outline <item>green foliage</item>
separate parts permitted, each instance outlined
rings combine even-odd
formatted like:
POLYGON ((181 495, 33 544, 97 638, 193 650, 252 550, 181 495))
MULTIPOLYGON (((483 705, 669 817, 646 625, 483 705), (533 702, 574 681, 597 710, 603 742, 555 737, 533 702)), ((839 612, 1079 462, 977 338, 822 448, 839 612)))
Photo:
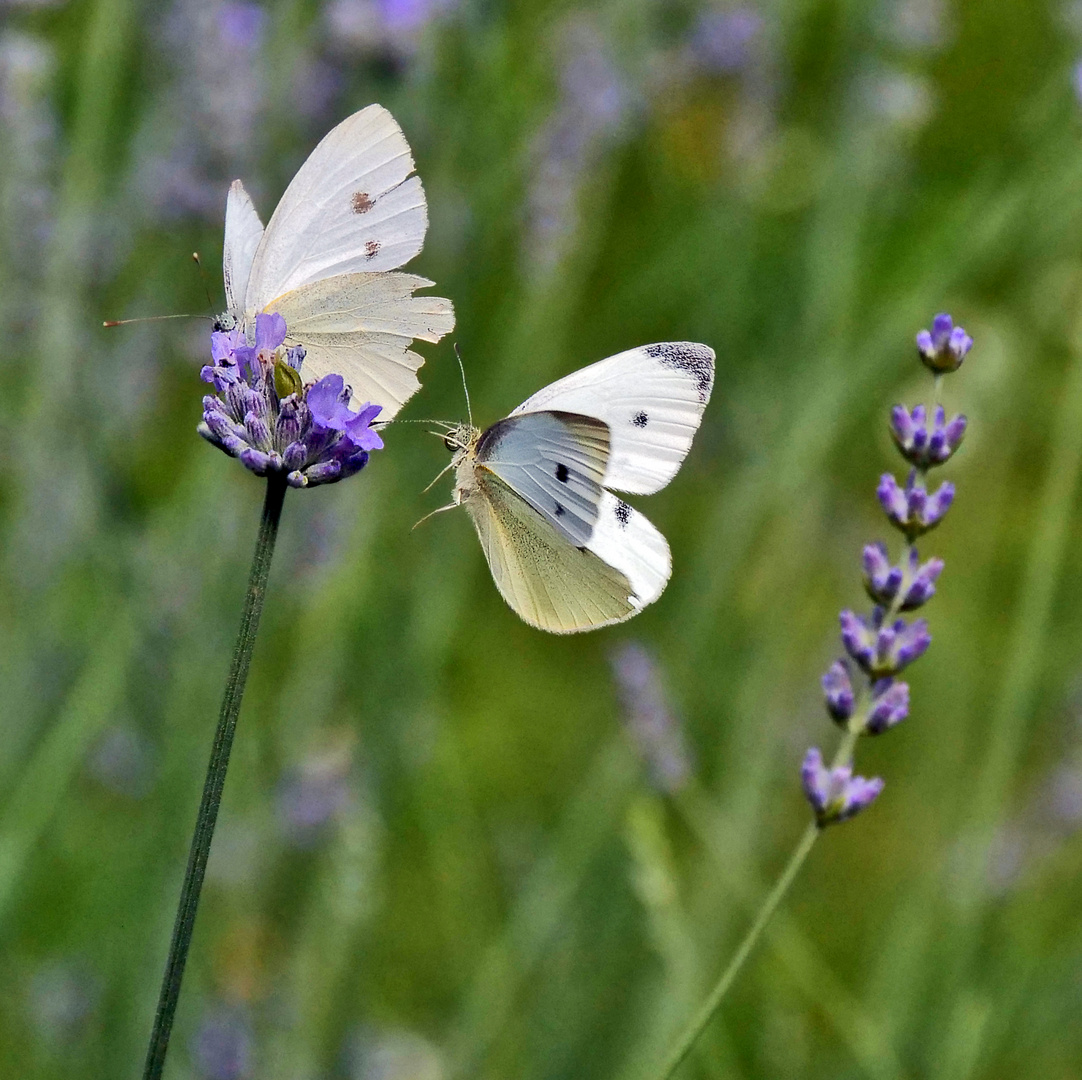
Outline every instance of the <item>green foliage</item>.
MULTIPOLYGON (((0 1076, 71 1079, 138 1076, 258 519, 263 484, 196 436, 208 323, 161 322, 100 331, 101 319, 205 309, 190 251, 202 251, 214 294, 226 181, 242 173, 265 218, 297 165, 332 122, 377 99, 405 128, 428 192, 432 228, 416 268, 453 299, 476 419, 487 425, 555 376, 637 343, 691 338, 718 349, 718 386, 692 455, 669 490, 638 504, 671 539, 675 575, 662 601, 622 628, 566 640, 530 631, 499 600, 465 515, 445 514, 409 531, 445 492, 420 493, 447 454, 420 426, 391 427, 366 473, 344 484, 289 495, 166 1076, 201 1076, 191 1046, 206 1015, 241 1009, 254 1030, 254 1075, 270 1078, 552 1078, 644 1080, 710 985, 807 821, 797 771, 807 744, 832 745, 817 680, 837 651, 837 609, 861 604, 860 544, 889 533, 873 499, 879 473, 893 467, 885 410, 928 390, 911 339, 936 311, 949 310, 977 342, 963 369, 945 382, 946 404, 971 418, 964 448, 943 472, 959 486, 956 507, 923 547, 948 564, 928 614, 935 643, 912 673, 913 715, 900 729, 861 747, 860 770, 888 780, 876 807, 821 839, 791 897, 684 1073, 687 1077, 1058 1078, 1082 1070, 1081 734, 1082 562, 1077 491, 1082 448, 1082 113, 1070 86, 1077 39, 1061 14, 1018 0, 959 0, 926 47, 891 30, 903 10, 938 6, 817 0, 767 6, 750 68, 711 75, 686 60, 698 7, 630 0, 577 10, 557 1, 461 4, 401 44, 351 51, 313 0, 279 0, 267 7, 263 52, 225 57, 263 79, 250 139, 214 144, 199 58, 210 1, 73 0, 57 6, 9 5, 0 34, 0 319, 7 363, 0 420, 0 1076), (695 759, 693 779, 671 796, 654 791, 627 737, 609 666, 613 646, 634 639, 653 651, 695 759), (548 171, 568 108, 566 65, 596 45, 618 74, 626 107, 548 171), (297 782, 333 794, 325 828, 286 827, 297 782), (322 112, 299 104, 315 56, 332 65, 337 95, 322 112)), ((424 388, 404 416, 458 418, 466 411, 450 339, 425 351, 424 388)), ((237 113, 231 89, 215 115, 237 113)))

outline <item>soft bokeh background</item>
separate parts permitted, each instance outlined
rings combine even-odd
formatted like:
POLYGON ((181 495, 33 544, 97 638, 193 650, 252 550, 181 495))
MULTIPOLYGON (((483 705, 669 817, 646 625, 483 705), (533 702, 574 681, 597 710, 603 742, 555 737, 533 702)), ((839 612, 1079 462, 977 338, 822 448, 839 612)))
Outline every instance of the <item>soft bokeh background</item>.
MULTIPOLYGON (((645 1079, 733 946, 807 819, 796 778, 805 747, 834 744, 817 680, 837 651, 837 608, 861 604, 859 546, 887 533, 872 494, 880 472, 895 467, 884 410, 929 392, 911 341, 937 310, 950 310, 978 343, 945 395, 972 420, 964 449, 945 471, 960 490, 947 524, 924 545, 948 564, 931 609, 934 648, 912 671, 913 716, 901 729, 861 747, 860 766, 888 779, 876 808, 826 837, 685 1074, 689 1077, 1064 1078, 1082 1075, 1082 554, 1077 489, 1082 446, 1082 117, 1073 64, 1082 49, 1082 5, 1010 0, 803 0, 746 5, 648 1, 491 3, 478 0, 4 0, 0 5, 0 418, 0 1076, 69 1079, 138 1076, 258 518, 263 485, 196 436, 208 323, 172 321, 101 331, 102 318, 208 310, 191 251, 202 252, 215 308, 225 184, 242 175, 266 219, 290 176, 326 129, 371 100, 389 106, 408 135, 429 195, 432 228, 416 268, 454 300, 476 418, 490 423, 551 378, 639 342, 699 339, 718 349, 718 385, 698 440, 676 483, 641 505, 671 539, 676 572, 663 600, 624 627, 564 640, 529 630, 500 602, 464 513, 409 527, 451 489, 420 493, 447 454, 421 427, 393 428, 366 473, 342 485, 290 495, 170 1056, 169 1078, 290 1080, 645 1079)), ((460 418, 465 408, 450 339, 426 350, 425 387, 404 415, 460 418)))

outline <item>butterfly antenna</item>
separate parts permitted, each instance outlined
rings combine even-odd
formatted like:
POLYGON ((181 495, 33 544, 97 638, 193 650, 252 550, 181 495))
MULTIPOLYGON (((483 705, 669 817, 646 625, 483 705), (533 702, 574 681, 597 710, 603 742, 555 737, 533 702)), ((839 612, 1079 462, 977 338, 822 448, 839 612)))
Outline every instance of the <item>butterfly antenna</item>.
POLYGON ((412 531, 437 514, 449 510, 454 509, 458 504, 453 502, 446 505, 442 506, 431 512, 415 523, 411 530, 412 531))
POLYGON ((196 265, 202 282, 212 318, 216 317, 215 312, 215 306, 211 296, 206 272, 203 266, 198 252, 193 252, 192 258, 196 265))
POLYGON ((107 320, 102 323, 104 328, 109 328, 136 323, 151 321, 161 321, 171 319, 187 318, 206 319, 213 319, 213 316, 190 314, 172 314, 156 316, 134 318, 119 320, 107 320))
POLYGON ((459 347, 457 342, 455 342, 454 349, 459 365, 467 407, 469 422, 470 426, 473 427, 472 413, 462 358, 459 347))

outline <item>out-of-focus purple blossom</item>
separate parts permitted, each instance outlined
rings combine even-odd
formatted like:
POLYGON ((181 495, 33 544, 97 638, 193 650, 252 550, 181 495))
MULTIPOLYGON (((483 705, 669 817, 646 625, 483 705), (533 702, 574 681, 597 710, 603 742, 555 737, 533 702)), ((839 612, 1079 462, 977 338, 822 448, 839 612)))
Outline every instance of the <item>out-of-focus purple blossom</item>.
POLYGON ((843 725, 852 716, 855 698, 848 663, 843 659, 836 660, 823 676, 821 681, 828 713, 835 722, 843 725))
POLYGON ((287 772, 279 783, 276 796, 276 808, 279 825, 288 842, 298 848, 307 849, 315 846, 326 837, 332 824, 349 808, 351 801, 350 771, 351 765, 349 754, 339 747, 329 752, 309 758, 287 772))
POLYGON ((32 975, 27 990, 26 1007, 32 1024, 46 1042, 52 1045, 71 1042, 81 1035, 97 1005, 101 989, 100 982, 84 970, 80 964, 62 961, 53 961, 44 965, 32 975))
POLYGON ((258 4, 232 1, 222 5, 218 13, 218 23, 222 42, 226 47, 240 51, 253 53, 258 51, 262 44, 266 22, 266 11, 258 4))
POLYGON ((954 326, 952 318, 949 314, 941 313, 935 316, 931 330, 921 330, 915 338, 919 354, 924 364, 937 374, 952 372, 959 368, 973 345, 973 341, 963 328, 954 326))
POLYGON ((253 1038, 249 1020, 243 1011, 223 1004, 206 1011, 192 1040, 190 1051, 198 1075, 205 1080, 243 1080, 252 1073, 253 1038))
POLYGON ((871 618, 867 619, 847 609, 840 613, 841 639, 848 653, 870 677, 877 679, 895 675, 925 652, 931 641, 926 620, 919 619, 908 625, 902 618, 883 626, 884 608, 876 607, 871 618))
POLYGON ((1071 72, 1071 83, 1076 97, 1080 104, 1082 104, 1082 60, 1078 60, 1074 65, 1071 72))
POLYGON ((1047 808, 1052 818, 1061 825, 1073 828, 1082 823, 1082 770, 1076 765, 1067 765, 1059 768, 1052 776, 1047 793, 1047 808))
POLYGON ((682 728, 669 706, 656 663, 644 647, 637 642, 628 642, 615 649, 611 656, 612 668, 624 711, 626 725, 636 748, 648 768, 652 783, 663 792, 675 792, 683 786, 691 775, 691 766, 682 728))
POLYGON ((693 56, 703 68, 722 74, 733 74, 746 68, 755 60, 763 30, 763 18, 753 7, 739 6, 725 10, 714 9, 701 12, 692 34, 691 45, 693 56))
POLYGON ((565 25, 557 35, 559 104, 539 135, 534 148, 532 173, 527 194, 527 231, 524 250, 533 269, 547 271, 562 258, 579 224, 577 204, 582 182, 610 143, 615 139, 631 109, 631 95, 627 83, 616 68, 607 45, 596 28, 579 18, 565 25))
POLYGON ((881 778, 867 779, 861 776, 853 776, 852 766, 844 765, 831 769, 825 765, 820 751, 813 747, 806 753, 801 772, 804 792, 814 811, 817 823, 821 827, 849 819, 871 804, 883 790, 884 782, 881 778))
POLYGON ((873 735, 879 734, 896 725, 908 716, 909 702, 909 688, 906 683, 888 678, 876 681, 872 687, 872 702, 865 725, 867 733, 873 735))
POLYGON ((323 12, 332 46, 339 52, 349 51, 366 55, 383 55, 397 61, 405 61, 414 55, 427 27, 456 8, 459 0, 331 0, 323 12))
POLYGON ((889 606, 894 602, 905 581, 905 595, 899 609, 903 611, 914 610, 928 601, 935 594, 935 583, 944 567, 943 561, 937 558, 930 559, 921 566, 916 548, 910 547, 904 564, 895 566, 890 563, 886 546, 881 541, 865 546, 863 553, 864 585, 869 596, 878 605, 889 606))
POLYGON ((236 330, 212 333, 212 355, 216 363, 203 367, 201 377, 213 385, 218 394, 205 396, 199 434, 260 476, 281 472, 292 487, 304 487, 339 481, 358 472, 368 461, 369 451, 383 447, 381 438, 370 426, 382 407, 366 403, 355 411, 349 408, 350 390, 339 375, 332 374, 305 388, 299 374, 304 355, 303 348, 283 349, 287 324, 277 313, 256 315, 253 345, 236 330))
POLYGON ((114 794, 136 799, 142 798, 149 793, 153 780, 153 756, 147 741, 135 731, 126 727, 114 727, 103 733, 88 758, 87 771, 92 778, 114 794))
POLYGON ((929 494, 917 470, 911 470, 905 488, 901 487, 892 474, 883 474, 877 490, 877 496, 889 520, 912 541, 930 530, 940 523, 952 504, 955 491, 954 484, 945 481, 933 494, 929 494))
POLYGON ((916 406, 911 412, 899 404, 892 409, 890 425, 890 431, 896 445, 906 460, 918 468, 925 469, 942 464, 950 458, 962 442, 968 421, 964 415, 956 415, 947 423, 944 408, 936 406, 932 425, 926 424, 926 411, 923 405, 916 406))

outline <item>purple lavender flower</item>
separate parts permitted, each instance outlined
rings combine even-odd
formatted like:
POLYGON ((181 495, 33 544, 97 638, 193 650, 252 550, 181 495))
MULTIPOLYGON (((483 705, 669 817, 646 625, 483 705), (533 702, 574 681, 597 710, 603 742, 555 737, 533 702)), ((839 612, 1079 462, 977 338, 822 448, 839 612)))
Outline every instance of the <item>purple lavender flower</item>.
POLYGON ((866 779, 860 776, 854 776, 850 765, 842 765, 832 769, 825 767, 820 749, 813 747, 806 753, 801 772, 804 792, 815 813, 819 828, 851 818, 873 802, 884 788, 884 781, 879 778, 866 779))
POLYGON ((877 496, 888 518, 911 541, 929 531, 941 522, 953 501, 955 489, 953 483, 944 482, 934 494, 929 494, 917 470, 911 470, 904 490, 892 474, 883 474, 877 490, 877 496))
POLYGON ((681 789, 690 777, 692 769, 683 731, 667 700, 657 664, 647 650, 637 642, 629 642, 618 647, 611 656, 612 669, 624 709, 626 725, 636 748, 648 768, 651 780, 658 789, 670 793, 681 789))
POLYGON ((948 424, 942 407, 936 407, 933 423, 930 428, 926 422, 926 411, 923 405, 916 406, 911 412, 902 405, 894 406, 891 414, 890 431, 896 445, 908 462, 921 469, 925 469, 942 464, 950 458, 961 443, 966 429, 967 419, 962 415, 955 415, 948 424))
POLYGON ((348 810, 351 800, 351 786, 349 780, 351 765, 348 749, 331 748, 327 753, 309 758, 287 772, 279 783, 276 798, 277 815, 282 832, 291 844, 302 849, 313 848, 329 834, 331 826, 348 810))
POLYGON ((823 676, 821 681, 828 713, 835 722, 843 724, 852 716, 855 698, 848 663, 843 659, 836 660, 823 676))
POLYGON ((332 374, 305 388, 299 374, 305 352, 300 346, 285 350, 286 322, 278 313, 256 315, 253 344, 249 344, 241 329, 212 332, 212 364, 202 368, 201 375, 218 393, 203 397, 203 421, 198 427, 199 434, 257 474, 284 473, 290 486, 303 487, 338 481, 356 473, 367 463, 370 451, 384 447, 381 438, 370 426, 382 407, 366 403, 356 411, 349 407, 350 392, 341 376, 332 374))
POLYGON ((755 59, 757 45, 763 31, 763 20, 760 14, 750 7, 738 7, 728 10, 708 10, 701 13, 692 36, 692 46, 694 54, 703 67, 721 74, 732 74, 747 68, 755 59))
POLYGON ((906 683, 887 678, 876 681, 872 688, 873 701, 865 723, 865 730, 872 735, 879 734, 907 718, 909 705, 909 688, 906 683))
POLYGON ((944 562, 936 557, 921 565, 916 548, 909 548, 906 565, 891 566, 885 544, 878 542, 865 546, 863 553, 864 583, 869 596, 877 605, 890 606, 905 582, 905 595, 900 607, 902 611, 914 610, 928 601, 935 594, 935 583, 944 567, 944 562))
POLYGON ((206 1013, 192 1041, 191 1052, 198 1074, 206 1080, 238 1080, 251 1075, 252 1057, 252 1033, 246 1017, 238 1009, 220 1008, 206 1013))
POLYGON ((942 313, 935 316, 931 330, 921 330, 915 338, 920 357, 927 367, 937 374, 952 372, 959 368, 973 345, 972 338, 960 327, 955 327, 949 314, 942 313))
POLYGON ((878 679, 894 675, 923 654, 931 643, 926 620, 920 619, 910 624, 899 618, 889 625, 883 625, 885 609, 877 606, 869 620, 849 610, 841 611, 840 618, 842 643, 849 654, 869 676, 878 679))

